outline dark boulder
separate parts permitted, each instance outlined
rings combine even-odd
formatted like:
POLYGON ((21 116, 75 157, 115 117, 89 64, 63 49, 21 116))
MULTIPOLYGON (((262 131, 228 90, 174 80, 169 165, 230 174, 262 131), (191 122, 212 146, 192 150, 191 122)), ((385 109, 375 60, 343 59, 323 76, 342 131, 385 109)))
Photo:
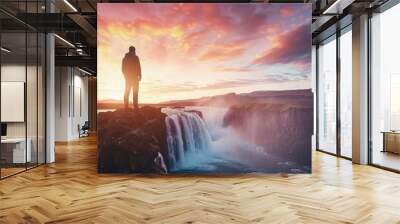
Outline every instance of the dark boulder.
POLYGON ((168 153, 166 141, 165 120, 165 114, 161 112, 160 108, 152 107, 143 107, 136 111, 127 111, 120 109, 113 112, 103 112, 98 114, 98 167, 98 171, 102 173, 116 172, 121 173, 141 173, 166 172, 160 161, 168 161, 168 153))

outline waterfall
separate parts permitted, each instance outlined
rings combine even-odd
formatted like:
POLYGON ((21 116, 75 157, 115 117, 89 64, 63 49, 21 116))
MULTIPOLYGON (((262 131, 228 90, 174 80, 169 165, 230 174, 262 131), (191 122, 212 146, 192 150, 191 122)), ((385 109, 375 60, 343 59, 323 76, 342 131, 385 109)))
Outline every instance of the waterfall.
POLYGON ((189 154, 193 154, 206 151, 208 150, 211 144, 211 138, 206 124, 199 114, 194 111, 190 112, 178 109, 164 108, 163 112, 167 114, 167 116, 165 120, 166 124, 167 134, 167 139, 169 158, 169 165, 172 169, 177 167, 179 164, 184 163, 186 158, 189 154))

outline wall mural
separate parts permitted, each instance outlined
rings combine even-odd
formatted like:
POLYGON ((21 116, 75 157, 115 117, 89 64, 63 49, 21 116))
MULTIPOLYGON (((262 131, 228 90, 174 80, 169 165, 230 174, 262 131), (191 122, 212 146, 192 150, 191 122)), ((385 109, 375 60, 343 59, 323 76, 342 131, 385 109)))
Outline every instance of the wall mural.
POLYGON ((260 172, 311 173, 311 138, 313 131, 313 96, 311 88, 311 4, 281 4, 181 3, 166 4, 146 3, 132 4, 98 3, 98 171, 102 173, 114 172, 127 173, 161 173, 168 174, 191 173, 237 173, 260 172))

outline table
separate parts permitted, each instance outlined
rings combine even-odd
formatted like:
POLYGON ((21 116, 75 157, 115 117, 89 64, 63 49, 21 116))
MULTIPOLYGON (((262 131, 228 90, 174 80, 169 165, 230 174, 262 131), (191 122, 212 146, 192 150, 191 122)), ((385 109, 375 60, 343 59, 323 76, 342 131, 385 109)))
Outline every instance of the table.
POLYGON ((25 151, 25 138, 4 138, 6 139, 1 139, 1 148, 2 152, 1 153, 2 159, 6 159, 6 163, 12 163, 16 164, 21 163, 31 162, 31 147, 32 143, 30 138, 27 138, 27 146, 25 151))
POLYGON ((380 133, 383 133, 383 148, 382 152, 389 152, 393 153, 400 154, 400 131, 384 131, 380 133))

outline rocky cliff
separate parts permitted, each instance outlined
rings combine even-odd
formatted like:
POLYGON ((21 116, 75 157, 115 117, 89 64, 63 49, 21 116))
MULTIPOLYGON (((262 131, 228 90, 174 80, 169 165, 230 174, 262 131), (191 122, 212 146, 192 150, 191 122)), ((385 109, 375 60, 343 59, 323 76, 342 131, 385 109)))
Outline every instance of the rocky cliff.
POLYGON ((230 126, 238 133, 255 144, 262 145, 267 152, 304 165, 309 165, 311 162, 311 138, 313 131, 313 112, 312 105, 298 106, 291 106, 287 104, 262 104, 252 103, 254 104, 238 105, 230 107, 224 118, 224 126, 230 126))
POLYGON ((117 110, 113 112, 103 112, 98 114, 98 171, 102 173, 112 172, 127 173, 133 172, 144 173, 148 172, 152 173, 156 172, 161 173, 167 173, 168 153, 166 139, 165 118, 165 114, 161 112, 160 108, 152 107, 142 107, 138 112, 131 111, 117 110))

